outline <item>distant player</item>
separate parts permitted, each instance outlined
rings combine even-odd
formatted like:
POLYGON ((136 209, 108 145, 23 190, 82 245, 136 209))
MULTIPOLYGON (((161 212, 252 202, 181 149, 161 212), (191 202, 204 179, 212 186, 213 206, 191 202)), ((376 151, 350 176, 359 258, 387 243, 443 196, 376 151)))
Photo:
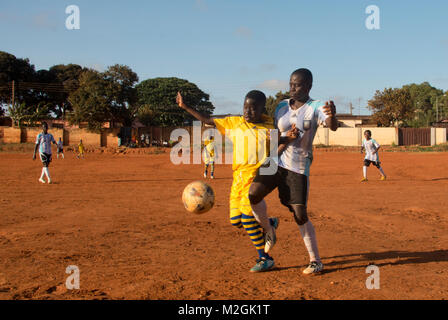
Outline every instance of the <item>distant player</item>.
POLYGON ((46 183, 44 176, 46 175, 49 184, 53 183, 52 182, 48 168, 52 160, 52 156, 51 143, 56 144, 54 137, 48 133, 48 124, 43 121, 42 126, 43 131, 37 135, 35 149, 34 148, 33 161, 36 157, 37 150, 39 150, 40 159, 41 159, 43 166, 41 175, 38 182, 46 183))
POLYGON ((372 135, 370 130, 366 130, 364 133, 365 138, 362 143, 361 150, 361 154, 365 150, 366 153, 364 161, 363 172, 363 177, 361 182, 365 182, 369 180, 367 180, 367 168, 372 164, 378 168, 381 174, 380 180, 386 180, 386 176, 380 164, 378 152, 380 146, 377 141, 370 136, 372 135))
POLYGON ((59 160, 59 155, 61 155, 64 160, 65 156, 64 158, 63 145, 63 143, 61 137, 59 137, 59 139, 57 143, 57 157, 59 160))
MULTIPOLYGON (((220 133, 225 135, 227 130, 230 131, 230 137, 233 143, 233 179, 230 196, 230 221, 232 225, 238 228, 244 227, 257 251, 259 256, 256 265, 249 271, 254 272, 261 272, 271 270, 274 266, 274 260, 264 251, 265 243, 265 239, 263 229, 254 217, 251 208, 249 198, 249 188, 256 174, 258 169, 268 158, 268 154, 265 153, 261 159, 257 157, 257 152, 252 154, 248 144, 244 143, 245 137, 250 136, 257 140, 257 145, 266 145, 269 138, 268 131, 274 128, 271 118, 262 114, 265 107, 266 97, 261 91, 254 90, 249 92, 244 99, 243 116, 232 116, 219 119, 212 119, 187 106, 183 101, 182 95, 178 92, 177 99, 178 105, 196 118, 205 124, 215 126, 220 133), (243 160, 236 158, 242 155, 243 160)), ((278 218, 271 218, 270 223, 276 228, 278 224, 278 218)))
POLYGON ((204 159, 205 165, 204 178, 207 178, 207 176, 209 165, 210 167, 210 178, 214 180, 214 174, 215 154, 215 145, 214 138, 212 135, 209 139, 204 142, 204 159))
POLYGON ((84 158, 84 156, 85 148, 83 144, 82 139, 81 139, 79 144, 78 145, 78 152, 77 157, 78 159, 83 158, 84 158))

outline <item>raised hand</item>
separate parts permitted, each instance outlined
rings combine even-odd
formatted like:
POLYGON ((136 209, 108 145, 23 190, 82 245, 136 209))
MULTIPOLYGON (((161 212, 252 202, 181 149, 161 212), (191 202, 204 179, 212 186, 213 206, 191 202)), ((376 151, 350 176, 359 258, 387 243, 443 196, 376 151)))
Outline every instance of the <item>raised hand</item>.
POLYGON ((335 106, 333 101, 329 100, 331 101, 327 101, 323 107, 323 112, 327 115, 331 117, 334 117, 336 113, 336 106, 335 106))
POLYGON ((184 102, 183 103, 183 98, 180 92, 178 91, 177 93, 176 102, 179 106, 180 107, 184 109, 186 108, 186 106, 184 102))

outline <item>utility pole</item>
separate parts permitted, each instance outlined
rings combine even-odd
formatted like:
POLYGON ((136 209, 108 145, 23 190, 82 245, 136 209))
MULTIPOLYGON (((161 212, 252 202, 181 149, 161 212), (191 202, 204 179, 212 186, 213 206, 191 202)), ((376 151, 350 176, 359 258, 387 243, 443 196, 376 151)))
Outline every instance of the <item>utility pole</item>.
POLYGON ((12 103, 12 107, 14 107, 15 103, 15 82, 16 81, 12 80, 12 97, 11 101, 12 103))
POLYGON ((436 122, 440 121, 439 120, 438 111, 438 97, 436 97, 436 122))

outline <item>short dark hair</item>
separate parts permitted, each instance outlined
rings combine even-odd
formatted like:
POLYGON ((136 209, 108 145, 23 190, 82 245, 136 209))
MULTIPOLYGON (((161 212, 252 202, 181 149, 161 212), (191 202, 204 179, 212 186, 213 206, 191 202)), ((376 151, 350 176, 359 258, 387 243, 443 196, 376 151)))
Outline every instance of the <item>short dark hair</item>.
POLYGON ((302 77, 307 80, 311 85, 313 82, 313 76, 310 70, 305 68, 302 68, 298 69, 293 72, 292 71, 291 77, 294 75, 298 75, 302 77))
POLYGON ((251 99, 255 100, 257 105, 259 104, 263 106, 265 106, 266 102, 266 97, 264 93, 258 90, 253 90, 249 92, 248 92, 245 98, 245 100, 247 99, 251 99))
POLYGON ((48 129, 48 123, 44 121, 43 121, 41 125, 47 127, 48 129))
POLYGON ((373 135, 372 134, 370 130, 365 130, 364 134, 367 133, 369 133, 369 135, 373 135))

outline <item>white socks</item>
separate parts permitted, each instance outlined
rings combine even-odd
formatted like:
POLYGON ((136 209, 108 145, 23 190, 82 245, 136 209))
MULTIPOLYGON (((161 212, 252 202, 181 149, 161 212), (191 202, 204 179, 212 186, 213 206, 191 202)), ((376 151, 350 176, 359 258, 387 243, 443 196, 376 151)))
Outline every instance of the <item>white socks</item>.
POLYGON ((51 177, 50 176, 48 167, 43 167, 42 174, 41 178, 43 178, 43 176, 44 172, 46 176, 48 181, 51 181, 51 177))
POLYGON ((40 178, 42 180, 44 178, 45 172, 45 166, 44 168, 43 166, 42 171, 40 178))
POLYGON ((318 250, 316 237, 315 230, 311 222, 312 221, 309 221, 303 225, 299 226, 300 232, 302 236, 305 245, 308 251, 310 257, 310 261, 312 261, 321 262, 318 250))
POLYGON ((363 175, 366 180, 367 178, 367 167, 365 166, 363 166, 363 175))
POLYGON ((270 221, 267 214, 267 208, 266 204, 264 200, 263 199, 260 203, 256 204, 255 205, 251 204, 252 211, 255 218, 260 225, 266 232, 271 230, 272 226, 271 227, 270 221))

